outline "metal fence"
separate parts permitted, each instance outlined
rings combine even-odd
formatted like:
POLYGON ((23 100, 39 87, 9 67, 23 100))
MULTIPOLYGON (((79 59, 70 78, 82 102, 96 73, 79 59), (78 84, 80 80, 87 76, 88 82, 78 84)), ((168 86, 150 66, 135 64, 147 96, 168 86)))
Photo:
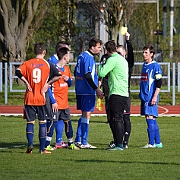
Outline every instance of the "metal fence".
MULTIPOLYGON (((172 88, 172 105, 175 105, 175 90, 177 86, 178 92, 180 92, 180 63, 172 63, 172 64, 168 62, 160 62, 159 64, 161 65, 163 72, 163 85, 161 89, 161 92, 170 92, 172 88), (176 67, 177 64, 177 68, 176 67), (176 72, 177 69, 177 73, 176 72)), ((4 92, 5 102, 6 105, 8 101, 8 90, 10 93, 17 92, 25 92, 25 88, 23 89, 14 89, 13 86, 17 79, 19 78, 13 73, 15 72, 15 68, 21 64, 21 62, 10 62, 8 67, 7 63, 4 63, 4 67, 0 61, 0 92, 4 92), (4 79, 4 84, 3 82, 4 79)), ((132 75, 131 80, 131 92, 139 92, 139 86, 141 75, 142 62, 136 62, 134 66, 132 75)), ((75 63, 69 63, 69 66, 71 70, 72 74, 73 74, 75 63)), ((75 86, 71 87, 73 88, 69 89, 69 92, 75 92, 74 87, 75 86)), ((74 85, 74 76, 73 78, 73 85, 74 85)), ((99 64, 98 62, 97 65, 99 64)))

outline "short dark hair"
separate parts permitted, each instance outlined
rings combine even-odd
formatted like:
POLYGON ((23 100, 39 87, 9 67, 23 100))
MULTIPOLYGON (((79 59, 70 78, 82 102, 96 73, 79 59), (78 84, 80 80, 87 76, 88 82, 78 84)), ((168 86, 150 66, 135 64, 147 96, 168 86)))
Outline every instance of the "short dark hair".
POLYGON ((149 45, 144 46, 143 51, 149 49, 150 53, 153 53, 152 59, 155 53, 155 50, 151 44, 147 44, 149 45))
POLYGON ((42 54, 45 49, 47 52, 46 45, 45 47, 44 43, 40 42, 38 43, 36 43, 34 47, 34 53, 37 55, 42 54))
POLYGON ((122 45, 117 45, 116 48, 121 48, 125 50, 125 47, 122 45))
POLYGON ((56 48, 56 51, 60 48, 71 45, 67 42, 63 41, 59 41, 56 45, 55 50, 56 48))
POLYGON ((109 40, 109 41, 105 43, 105 47, 106 49, 109 53, 116 52, 116 45, 114 40, 109 40))
POLYGON ((65 54, 66 55, 69 51, 69 49, 65 47, 62 47, 56 50, 58 51, 56 52, 59 60, 61 60, 65 54))
POLYGON ((89 48, 90 50, 92 46, 95 47, 99 42, 100 44, 101 45, 102 45, 102 41, 101 40, 96 38, 92 38, 89 42, 89 48))

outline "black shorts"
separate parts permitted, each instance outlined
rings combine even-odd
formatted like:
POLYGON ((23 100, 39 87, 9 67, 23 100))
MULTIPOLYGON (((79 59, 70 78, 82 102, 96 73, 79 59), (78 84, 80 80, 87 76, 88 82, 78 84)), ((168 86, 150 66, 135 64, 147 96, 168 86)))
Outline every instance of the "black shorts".
POLYGON ((27 119, 28 122, 33 121, 36 119, 36 115, 38 118, 38 120, 44 120, 42 121, 46 120, 46 108, 45 104, 44 106, 37 106, 25 105, 24 108, 24 118, 27 119))
POLYGON ((131 100, 131 95, 130 88, 128 89, 129 95, 129 96, 127 100, 127 105, 126 103, 124 114, 130 114, 131 100))
POLYGON ((127 99, 127 105, 126 103, 124 114, 130 114, 130 112, 131 100, 130 95, 127 99))
POLYGON ((50 102, 46 102, 46 106, 45 104, 46 110, 46 119, 49 120, 53 120, 53 116, 52 107, 50 102))
POLYGON ((111 95, 109 98, 108 103, 110 110, 109 108, 110 112, 110 120, 121 121, 123 120, 123 116, 128 97, 126 97, 118 95, 111 95))
POLYGON ((54 121, 62 120, 66 121, 64 120, 68 120, 68 122, 71 118, 70 117, 70 109, 68 108, 66 109, 60 110, 59 108, 58 112, 53 113, 53 117, 54 121))

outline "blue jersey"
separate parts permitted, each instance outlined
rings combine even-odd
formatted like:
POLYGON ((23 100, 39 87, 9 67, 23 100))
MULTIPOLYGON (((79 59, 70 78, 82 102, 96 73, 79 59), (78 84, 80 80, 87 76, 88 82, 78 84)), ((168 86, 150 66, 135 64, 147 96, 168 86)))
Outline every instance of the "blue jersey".
POLYGON ((162 77, 162 70, 160 66, 156 61, 152 61, 152 62, 148 64, 144 63, 142 68, 141 77, 140 88, 140 92, 139 96, 140 100, 144 101, 145 102, 151 102, 152 99, 154 95, 156 88, 156 80, 161 79, 162 77))
POLYGON ((89 71, 91 73, 92 79, 97 87, 98 85, 98 78, 96 70, 96 64, 93 56, 89 51, 85 51, 78 56, 77 63, 75 67, 75 87, 76 95, 95 95, 96 93, 94 89, 90 86, 85 77, 85 73, 86 75, 89 71))
POLYGON ((59 60, 58 59, 57 55, 55 54, 53 55, 46 61, 50 62, 55 65, 56 64, 57 64, 59 60))

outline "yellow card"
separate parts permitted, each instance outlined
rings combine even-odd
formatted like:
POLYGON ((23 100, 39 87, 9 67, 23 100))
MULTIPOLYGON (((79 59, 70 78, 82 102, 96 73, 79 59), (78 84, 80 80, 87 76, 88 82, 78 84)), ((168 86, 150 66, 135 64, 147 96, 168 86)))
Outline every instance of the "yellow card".
POLYGON ((125 35, 127 31, 127 27, 121 27, 121 34, 124 35, 125 35))

